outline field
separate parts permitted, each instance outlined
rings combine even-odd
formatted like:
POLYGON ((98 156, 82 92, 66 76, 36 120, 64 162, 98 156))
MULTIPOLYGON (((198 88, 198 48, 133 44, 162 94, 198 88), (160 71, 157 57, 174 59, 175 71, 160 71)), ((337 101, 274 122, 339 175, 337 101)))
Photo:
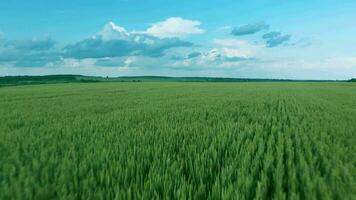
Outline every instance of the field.
POLYGON ((356 199, 356 83, 210 83, 140 82, 136 83, 73 83, 6 87, 0 88, 0 199, 356 199))

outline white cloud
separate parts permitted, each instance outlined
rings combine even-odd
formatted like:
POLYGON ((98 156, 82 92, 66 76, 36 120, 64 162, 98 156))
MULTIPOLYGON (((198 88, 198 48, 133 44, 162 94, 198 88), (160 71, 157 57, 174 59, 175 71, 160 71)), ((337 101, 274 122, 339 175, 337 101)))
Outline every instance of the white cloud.
POLYGON ((112 22, 110 22, 104 26, 103 30, 91 38, 87 39, 68 45, 63 48, 63 57, 80 59, 89 58, 121 57, 126 56, 139 55, 153 57, 160 57, 164 55, 166 50, 179 47, 191 47, 194 43, 176 38, 159 38, 143 32, 129 32, 112 22))
POLYGON ((248 42, 244 40, 232 39, 218 39, 213 41, 216 47, 209 50, 203 51, 201 55, 195 61, 191 61, 190 63, 201 66, 206 66, 222 68, 228 67, 229 68, 239 67, 247 63, 255 62, 259 52, 263 46, 255 45, 248 42))
POLYGON ((252 44, 244 40, 232 39, 218 39, 214 41, 215 44, 219 46, 219 47, 225 56, 230 57, 242 57, 246 58, 255 56, 261 49, 263 47, 256 45, 252 44))
POLYGON ((203 68, 230 68, 239 67, 248 63, 256 62, 260 52, 265 48, 263 45, 258 45, 252 44, 247 41, 243 40, 233 39, 228 38, 226 39, 217 39, 213 41, 215 47, 210 49, 201 49, 197 51, 200 54, 193 59, 190 59, 186 56, 177 56, 177 54, 185 54, 181 52, 176 52, 176 55, 174 57, 175 62, 172 65, 175 67, 203 68))
POLYGON ((200 28, 201 22, 197 21, 189 20, 178 17, 171 17, 164 21, 155 23, 149 28, 147 29, 146 33, 157 37, 164 38, 180 37, 179 38, 185 37, 189 35, 196 34, 201 34, 205 32, 204 30, 200 28))
POLYGON ((113 22, 110 22, 106 24, 103 29, 99 34, 102 38, 104 41, 108 41, 118 39, 126 39, 129 37, 129 33, 125 30, 126 29, 117 25, 113 22))

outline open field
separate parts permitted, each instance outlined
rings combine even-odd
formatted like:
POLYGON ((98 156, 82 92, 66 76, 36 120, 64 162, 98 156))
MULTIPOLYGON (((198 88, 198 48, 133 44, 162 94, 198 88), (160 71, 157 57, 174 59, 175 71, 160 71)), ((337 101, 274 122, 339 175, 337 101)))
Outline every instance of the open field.
POLYGON ((177 83, 173 82, 143 83, 79 83, 4 87, 0 89, 0 199, 155 199, 344 199, 356 199, 356 83, 177 83))

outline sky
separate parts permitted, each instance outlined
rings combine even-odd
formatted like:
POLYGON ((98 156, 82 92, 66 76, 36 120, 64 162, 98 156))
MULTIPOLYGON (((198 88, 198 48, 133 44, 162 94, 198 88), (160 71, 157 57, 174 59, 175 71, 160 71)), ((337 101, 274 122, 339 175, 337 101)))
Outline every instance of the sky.
POLYGON ((0 76, 17 75, 76 74, 99 76, 137 76, 144 75, 167 76, 196 76, 250 78, 311 79, 329 79, 334 80, 349 79, 356 76, 356 1, 352 0, 196 0, 106 0, 99 1, 73 0, 54 1, 50 0, 2 0, 0 4, 0 76))

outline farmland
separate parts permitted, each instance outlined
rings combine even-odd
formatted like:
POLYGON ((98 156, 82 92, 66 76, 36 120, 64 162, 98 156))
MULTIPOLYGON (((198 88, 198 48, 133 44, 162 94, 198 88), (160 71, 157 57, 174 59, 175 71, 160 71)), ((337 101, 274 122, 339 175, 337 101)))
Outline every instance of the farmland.
POLYGON ((0 199, 356 199, 356 83, 350 83, 212 83, 144 82, 134 83, 77 83, 0 87, 0 199))

